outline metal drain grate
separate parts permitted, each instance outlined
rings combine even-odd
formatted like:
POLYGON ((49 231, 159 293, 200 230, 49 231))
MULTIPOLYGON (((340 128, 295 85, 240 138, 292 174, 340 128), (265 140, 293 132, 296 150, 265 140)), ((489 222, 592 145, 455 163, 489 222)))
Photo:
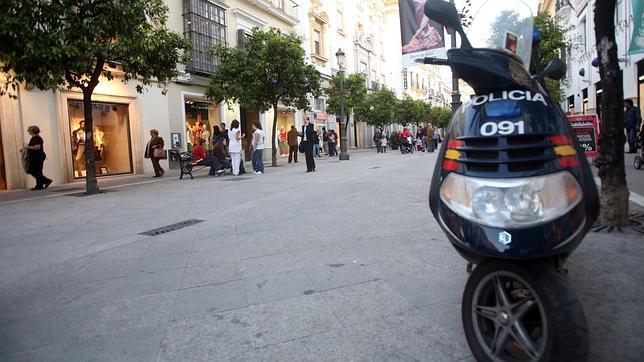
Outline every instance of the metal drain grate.
POLYGON ((249 177, 234 177, 232 178, 228 178, 222 181, 242 181, 252 179, 249 177))
POLYGON ((370 169, 379 169, 382 167, 378 166, 373 166, 375 167, 370 167, 370 169))
POLYGON ((205 220, 195 219, 189 219, 181 222, 165 226, 147 231, 139 233, 140 235, 155 236, 161 235, 169 232, 177 230, 197 224, 202 222, 205 220))

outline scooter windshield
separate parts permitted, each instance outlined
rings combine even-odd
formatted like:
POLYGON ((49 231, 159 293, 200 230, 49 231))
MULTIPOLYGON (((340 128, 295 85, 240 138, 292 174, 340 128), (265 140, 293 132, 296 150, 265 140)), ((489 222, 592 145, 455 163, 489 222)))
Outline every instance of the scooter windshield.
POLYGON ((533 35, 533 20, 535 10, 528 3, 521 0, 482 0, 472 1, 469 12, 472 16, 472 23, 467 29, 467 36, 473 48, 488 48, 506 51, 518 57, 522 62, 525 68, 529 68, 533 35))

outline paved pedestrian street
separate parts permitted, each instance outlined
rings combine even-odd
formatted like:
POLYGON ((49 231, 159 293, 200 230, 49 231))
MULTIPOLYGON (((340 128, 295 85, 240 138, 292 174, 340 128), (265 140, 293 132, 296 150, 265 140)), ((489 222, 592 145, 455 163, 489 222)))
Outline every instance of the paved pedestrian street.
MULTIPOLYGON (((460 321, 460 299, 467 278, 466 263, 451 246, 428 210, 428 187, 437 154, 390 152, 384 155, 366 151, 354 153, 349 162, 319 159, 315 173, 306 173, 303 163, 266 168, 266 175, 212 178, 201 175, 193 180, 179 180, 172 171, 158 182, 113 188, 107 193, 90 197, 64 195, 0 204, 0 361, 472 361, 460 321), (146 231, 196 218, 204 221, 156 236, 141 235, 146 231)), ((591 361, 641 361, 644 354, 642 335, 644 328, 644 237, 633 232, 618 234, 590 234, 567 263, 570 278, 584 307, 591 335, 591 361)))

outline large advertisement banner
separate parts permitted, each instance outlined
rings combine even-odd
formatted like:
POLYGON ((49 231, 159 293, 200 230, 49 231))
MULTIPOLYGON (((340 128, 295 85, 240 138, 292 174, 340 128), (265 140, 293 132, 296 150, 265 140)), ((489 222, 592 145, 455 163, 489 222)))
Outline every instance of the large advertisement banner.
POLYGON ((597 157, 599 156, 597 139, 598 141, 598 120, 596 115, 582 115, 580 116, 569 116, 568 119, 577 136, 578 141, 586 156, 587 157, 597 157))
POLYGON ((442 25, 428 19, 424 14, 424 0, 399 0, 399 7, 402 42, 402 61, 403 67, 418 65, 414 60, 429 57, 446 58, 444 33, 442 25))
POLYGON ((632 37, 629 49, 629 54, 633 54, 644 53, 644 2, 640 0, 632 0, 633 20, 633 30, 632 37))

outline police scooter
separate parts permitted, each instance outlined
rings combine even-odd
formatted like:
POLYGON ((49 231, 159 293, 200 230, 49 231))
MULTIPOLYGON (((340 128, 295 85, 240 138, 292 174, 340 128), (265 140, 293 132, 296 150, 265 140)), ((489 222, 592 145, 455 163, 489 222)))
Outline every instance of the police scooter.
POLYGON ((580 361, 586 359, 588 352, 588 332, 582 308, 573 290, 564 277, 564 263, 596 220, 599 207, 598 192, 588 164, 560 107, 549 98, 538 82, 545 77, 560 79, 566 74, 566 66, 559 60, 552 61, 542 73, 531 76, 528 72, 533 28, 531 8, 520 0, 486 0, 473 5, 473 21, 466 36, 455 6, 442 0, 428 0, 424 9, 429 19, 457 32, 460 37, 461 47, 447 51, 447 60, 426 58, 424 62, 450 66, 453 73, 471 86, 477 95, 459 108, 453 116, 433 176, 430 193, 431 211, 452 244, 468 262, 469 277, 462 298, 462 322, 467 341, 476 359, 482 361, 580 361))

